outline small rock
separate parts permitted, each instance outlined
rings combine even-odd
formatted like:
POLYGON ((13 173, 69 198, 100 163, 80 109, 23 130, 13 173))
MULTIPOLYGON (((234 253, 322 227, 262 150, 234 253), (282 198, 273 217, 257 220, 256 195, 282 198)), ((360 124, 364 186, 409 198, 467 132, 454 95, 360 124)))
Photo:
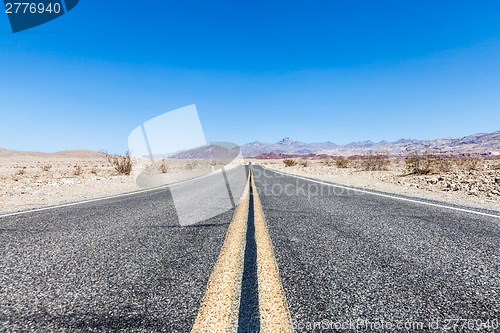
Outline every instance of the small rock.
POLYGON ((478 193, 477 189, 473 188, 469 190, 468 194, 471 195, 477 195, 478 193))
POLYGON ((430 178, 432 179, 427 179, 427 183, 432 184, 437 184, 438 180, 437 178, 430 178))

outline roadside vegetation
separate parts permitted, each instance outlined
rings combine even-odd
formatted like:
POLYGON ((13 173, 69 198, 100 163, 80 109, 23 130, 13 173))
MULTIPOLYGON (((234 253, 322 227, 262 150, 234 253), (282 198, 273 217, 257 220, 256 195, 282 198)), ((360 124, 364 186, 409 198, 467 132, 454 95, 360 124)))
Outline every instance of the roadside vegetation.
POLYGON ((52 165, 48 164, 49 165, 44 165, 41 167, 42 171, 46 172, 50 171, 50 170, 52 167, 52 165))
POLYGON ((131 174, 133 167, 132 159, 130 153, 130 151, 127 151, 124 155, 116 154, 109 154, 106 152, 102 152, 104 153, 107 160, 113 167, 116 172, 120 175, 127 175, 127 176, 131 174))
POLYGON ((335 161, 335 164, 337 168, 349 168, 351 165, 350 161, 348 160, 344 157, 341 157, 335 161))
POLYGON ((471 156, 457 156, 433 153, 428 149, 418 150, 408 151, 405 156, 390 156, 384 152, 370 152, 364 155, 359 155, 347 157, 343 156, 335 156, 317 160, 304 158, 298 159, 288 158, 281 160, 285 167, 293 167, 297 166, 302 168, 314 166, 317 163, 329 167, 335 167, 339 169, 355 168, 360 171, 387 171, 396 169, 400 169, 403 175, 428 175, 455 172, 465 172, 480 171, 488 168, 491 170, 500 170, 500 158, 492 158, 488 159, 471 156))
POLYGON ((160 169, 161 173, 166 174, 168 170, 166 163, 164 159, 162 159, 162 163, 160 165, 160 169))
POLYGON ((435 156, 427 150, 424 151, 416 150, 409 152, 409 153, 405 160, 406 170, 409 175, 425 175, 430 173, 432 169, 432 166, 434 162, 435 156))
POLYGON ((452 156, 433 154, 427 149, 423 151, 419 150, 410 151, 405 160, 406 170, 409 175, 422 175, 452 172, 453 170, 468 172, 481 170, 482 166, 482 161, 480 158, 468 156, 452 156))
POLYGON ((387 153, 379 152, 370 152, 363 156, 362 155, 360 166, 362 170, 367 171, 380 171, 387 170, 390 163, 389 157, 387 153))
POLYGON ((82 167, 78 165, 74 167, 76 168, 75 169, 73 173, 74 176, 78 176, 82 175, 83 171, 82 167))
POLYGON ((26 174, 26 171, 27 167, 25 166, 23 167, 19 167, 16 173, 16 176, 22 176, 26 174))

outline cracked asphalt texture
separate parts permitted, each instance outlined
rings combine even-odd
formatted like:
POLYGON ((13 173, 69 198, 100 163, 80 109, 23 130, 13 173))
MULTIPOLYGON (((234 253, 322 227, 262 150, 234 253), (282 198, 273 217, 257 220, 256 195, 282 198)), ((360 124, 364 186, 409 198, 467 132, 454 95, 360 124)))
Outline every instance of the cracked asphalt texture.
MULTIPOLYGON (((224 240, 234 209, 225 212, 196 225, 180 227, 169 188, 149 192, 16 216, 0 218, 0 332, 23 331, 143 331, 186 332, 191 329, 212 270, 224 240)), ((193 192, 211 191, 200 197, 227 198, 227 188, 224 182, 214 189, 207 186, 205 179, 175 186, 185 188, 177 192, 191 198, 193 192)), ((227 171, 234 193, 239 184, 241 172, 227 171)), ((191 201, 195 212, 199 203, 191 201)))
MULTIPOLYGON (((328 331, 336 323, 348 323, 359 319, 374 322, 420 321, 425 323, 437 319, 461 318, 486 320, 500 318, 500 219, 361 193, 334 188, 279 174, 253 165, 256 184, 262 203, 292 318, 297 331, 328 331), (315 330, 310 325, 327 320, 323 330, 317 326, 315 330)), ((370 331, 362 326, 357 331, 370 331)))

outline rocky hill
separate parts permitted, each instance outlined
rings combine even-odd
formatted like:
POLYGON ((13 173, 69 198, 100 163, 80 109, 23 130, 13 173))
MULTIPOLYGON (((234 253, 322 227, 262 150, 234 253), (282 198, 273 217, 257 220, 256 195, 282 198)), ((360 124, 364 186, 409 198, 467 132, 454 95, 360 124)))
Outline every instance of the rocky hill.
POLYGON ((235 158, 239 155, 240 151, 239 147, 236 145, 228 143, 212 143, 211 145, 195 148, 190 150, 182 151, 170 156, 169 158, 174 159, 229 159, 231 160, 235 158))
POLYGON ((293 140, 287 137, 274 144, 264 143, 256 141, 256 142, 246 144, 240 148, 244 157, 251 157, 266 153, 272 152, 284 154, 301 154, 301 155, 319 152, 338 148, 339 146, 331 142, 313 143, 306 143, 293 140))

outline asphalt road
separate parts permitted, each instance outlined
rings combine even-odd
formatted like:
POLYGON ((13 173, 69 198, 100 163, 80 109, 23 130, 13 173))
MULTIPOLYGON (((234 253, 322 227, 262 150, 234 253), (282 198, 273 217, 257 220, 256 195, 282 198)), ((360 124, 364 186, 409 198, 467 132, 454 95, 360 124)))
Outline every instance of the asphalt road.
MULTIPOLYGON (((214 211, 201 213, 200 202, 208 197, 212 206, 228 200, 228 192, 221 174, 212 176, 154 191, 20 215, 0 218, 0 332, 57 330, 62 331, 88 330, 103 331, 143 331, 186 332, 191 329, 210 274, 218 255, 234 210, 230 209, 195 225, 181 227, 175 205, 182 202, 181 210, 198 212, 189 218, 200 218, 213 215, 214 211), (172 192, 177 196, 176 200, 172 200, 172 192), (206 186, 211 183, 217 186, 206 186)), ((236 203, 246 181, 245 175, 241 180, 242 167, 226 172, 236 203)))
MULTIPOLYGON (((457 325, 456 319, 477 320, 473 323, 463 322, 474 329, 500 317, 500 218, 493 217, 328 186, 273 172, 253 165, 256 186, 261 200, 289 309, 296 331, 328 331, 332 328, 353 328, 357 331, 381 331, 381 323, 424 325, 422 329, 418 326, 406 330, 427 330, 432 323, 438 332, 457 325)), ((191 329, 234 212, 233 203, 237 204, 246 179, 242 167, 227 171, 227 181, 219 174, 152 191, 65 207, 0 218, 0 331, 144 331, 187 332, 191 329)), ((257 313, 257 303, 245 301, 256 290, 255 254, 255 244, 252 238, 253 228, 248 230, 241 304, 253 304, 253 309, 240 308, 240 314, 257 313)), ((251 315, 246 315, 246 327, 253 325, 251 315)), ((456 332, 472 330, 454 327, 456 332)), ((495 331, 484 326, 481 331, 495 331)))
MULTIPOLYGON (((479 320, 472 327, 500 317, 500 219, 492 217, 384 197, 372 194, 345 190, 283 175, 254 166, 255 181, 262 203, 292 318, 297 331, 343 328, 353 328, 352 323, 356 323, 356 330, 375 331, 378 324, 409 325, 425 323, 424 330, 439 321, 440 331, 457 324, 456 319, 462 319, 460 326, 468 320, 479 320)), ((459 331, 468 331, 462 327, 454 327, 459 331)))

